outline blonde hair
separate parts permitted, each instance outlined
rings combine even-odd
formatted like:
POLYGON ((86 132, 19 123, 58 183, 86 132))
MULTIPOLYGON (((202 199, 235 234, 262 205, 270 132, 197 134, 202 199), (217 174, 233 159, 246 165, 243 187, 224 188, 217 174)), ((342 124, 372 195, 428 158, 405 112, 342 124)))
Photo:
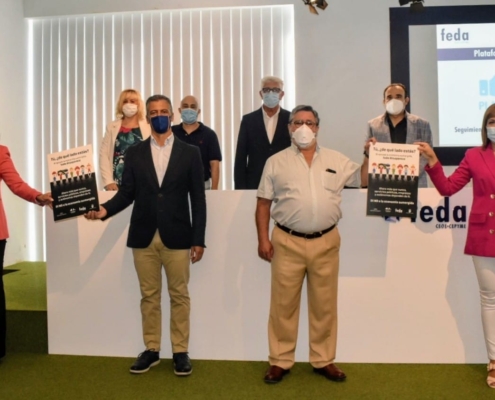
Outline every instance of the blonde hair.
POLYGON ((124 115, 122 111, 125 99, 129 95, 133 95, 137 97, 138 101, 138 110, 137 115, 139 120, 143 120, 145 118, 144 105, 141 95, 138 90, 132 89, 124 89, 120 94, 116 105, 115 114, 118 119, 122 119, 124 115))

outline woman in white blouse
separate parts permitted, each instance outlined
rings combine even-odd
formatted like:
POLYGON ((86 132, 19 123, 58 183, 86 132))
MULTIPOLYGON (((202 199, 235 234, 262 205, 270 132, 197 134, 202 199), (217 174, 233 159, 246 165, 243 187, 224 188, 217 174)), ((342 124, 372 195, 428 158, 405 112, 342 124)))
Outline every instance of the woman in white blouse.
POLYGON ((151 133, 150 127, 145 118, 145 110, 143 101, 139 92, 133 89, 125 89, 120 95, 116 107, 116 115, 117 119, 107 125, 105 134, 100 149, 100 169, 104 187, 107 190, 118 190, 122 177, 125 153, 129 147, 149 137, 151 133))

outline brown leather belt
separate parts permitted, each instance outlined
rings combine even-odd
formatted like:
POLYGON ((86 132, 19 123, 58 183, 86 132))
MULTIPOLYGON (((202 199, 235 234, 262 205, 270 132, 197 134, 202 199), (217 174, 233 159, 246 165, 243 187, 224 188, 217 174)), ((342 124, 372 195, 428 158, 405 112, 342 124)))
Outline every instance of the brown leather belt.
POLYGON ((334 225, 328 228, 318 232, 308 233, 302 233, 292 230, 291 229, 279 224, 280 223, 275 223, 276 226, 282 230, 289 234, 297 237, 301 237, 307 239, 313 239, 322 237, 325 234, 333 230, 336 226, 337 225, 334 225))

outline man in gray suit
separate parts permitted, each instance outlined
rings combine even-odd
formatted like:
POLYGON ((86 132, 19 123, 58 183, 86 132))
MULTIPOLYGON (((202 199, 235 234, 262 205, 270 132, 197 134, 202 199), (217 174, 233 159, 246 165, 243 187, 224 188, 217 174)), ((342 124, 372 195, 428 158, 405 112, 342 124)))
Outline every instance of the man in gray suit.
MULTIPOLYGON (((432 140, 432 136, 429 122, 415 115, 408 113, 405 109, 409 101, 407 90, 403 84, 397 83, 393 83, 385 88, 383 101, 386 111, 385 113, 369 121, 365 147, 364 156, 368 157, 369 146, 371 142, 381 142, 411 144, 415 142, 425 142, 433 147, 432 140)), ((420 161, 419 176, 418 182, 420 187, 427 187, 427 180, 424 168, 427 160, 421 157, 420 161)))

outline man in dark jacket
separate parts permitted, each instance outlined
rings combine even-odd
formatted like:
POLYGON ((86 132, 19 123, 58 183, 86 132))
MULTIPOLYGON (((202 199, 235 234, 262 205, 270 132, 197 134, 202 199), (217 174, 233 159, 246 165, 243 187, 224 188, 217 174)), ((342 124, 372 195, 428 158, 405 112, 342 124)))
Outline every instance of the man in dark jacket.
POLYGON ((267 76, 261 80, 261 89, 259 93, 264 102, 261 108, 243 116, 240 127, 237 144, 234 168, 234 177, 235 189, 258 189, 259 184, 265 163, 269 157, 290 146, 291 140, 288 129, 289 118, 290 112, 280 107, 279 102, 284 97, 283 82, 279 77, 267 76))
POLYGON ((206 207, 203 168, 199 149, 174 138, 171 128, 173 117, 171 101, 163 95, 154 95, 146 101, 147 119, 151 126, 151 137, 129 148, 125 156, 122 186, 112 199, 100 206, 100 210, 90 212, 84 216, 89 219, 107 219, 134 203, 129 230, 127 244, 132 250, 142 296, 141 305, 143 334, 146 350, 140 354, 130 369, 130 373, 144 373, 160 362, 159 352, 161 345, 161 291, 162 285, 161 270, 163 265, 166 274, 171 307, 170 318, 170 333, 175 375, 188 375, 193 371, 188 354, 190 303, 188 288, 190 260, 194 263, 202 258, 205 245, 206 207))

